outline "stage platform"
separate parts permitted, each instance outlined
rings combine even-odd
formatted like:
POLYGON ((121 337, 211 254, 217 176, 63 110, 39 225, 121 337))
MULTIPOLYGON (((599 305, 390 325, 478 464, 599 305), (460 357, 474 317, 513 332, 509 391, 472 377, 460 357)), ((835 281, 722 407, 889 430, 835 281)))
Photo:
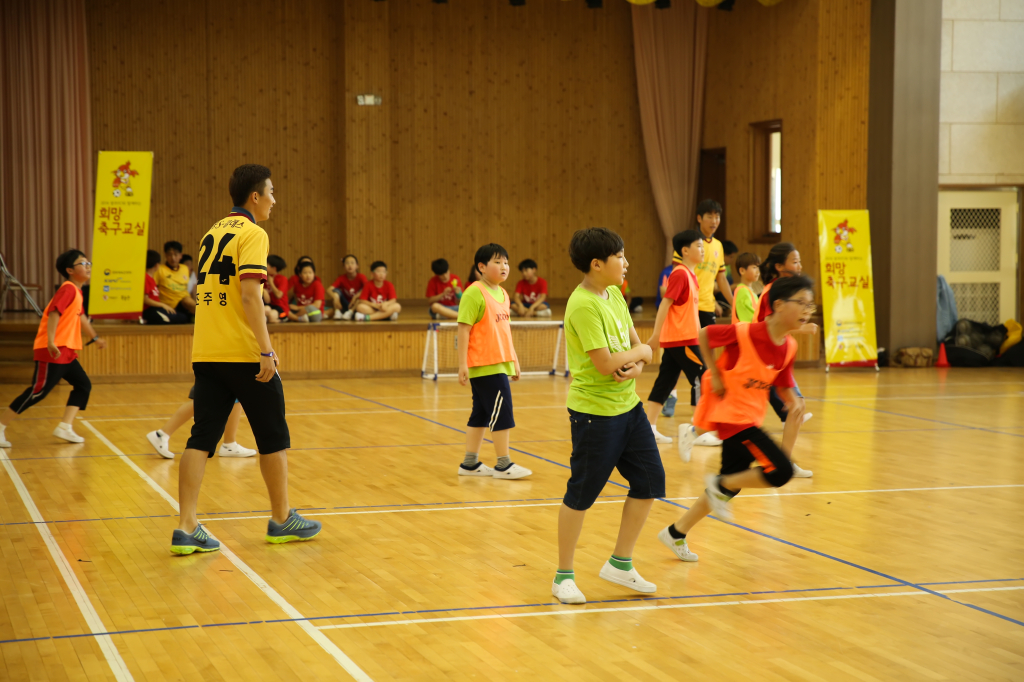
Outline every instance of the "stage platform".
MULTIPOLYGON (((289 323, 269 325, 275 350, 281 355, 281 377, 300 379, 394 376, 419 377, 422 368, 427 329, 432 321, 427 306, 408 303, 397 321, 369 322, 327 321, 313 324, 289 323)), ((193 325, 142 325, 135 322, 96 320, 93 324, 107 343, 105 350, 90 346, 80 352, 79 359, 94 383, 129 383, 190 380, 193 325)), ((33 371, 32 345, 39 323, 36 314, 7 312, 0 324, 0 383, 28 383, 33 371)), ((798 367, 815 367, 819 365, 821 347, 820 335, 799 337, 798 367)), ((632 317, 642 341, 653 331, 655 311, 650 307, 632 317)), ((565 308, 565 302, 552 301, 552 318, 539 318, 539 322, 561 321, 565 308)), ((558 329, 551 325, 538 340, 554 350, 558 329)))

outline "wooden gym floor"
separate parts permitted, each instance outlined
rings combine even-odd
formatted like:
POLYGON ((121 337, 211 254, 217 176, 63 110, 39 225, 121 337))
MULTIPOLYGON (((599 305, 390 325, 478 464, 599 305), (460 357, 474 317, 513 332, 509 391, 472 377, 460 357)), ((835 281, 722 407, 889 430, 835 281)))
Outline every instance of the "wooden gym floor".
MULTIPOLYGON (((570 450, 564 378, 528 378, 516 385, 515 460, 535 470, 531 478, 514 482, 458 478, 470 392, 450 379, 436 383, 410 379, 288 381, 291 501, 325 526, 314 542, 274 546, 262 541, 268 505, 256 460, 211 460, 200 501, 201 516, 226 547, 220 554, 173 557, 167 549, 174 524, 177 464, 152 454, 145 439, 184 400, 189 385, 99 385, 77 430, 88 439, 84 445, 59 444, 50 436, 68 392, 65 386, 10 426, 0 482, 0 679, 377 680, 746 680, 1021 680, 1024 672, 1024 372, 1013 370, 798 371, 797 378, 815 416, 801 434, 796 458, 815 478, 739 496, 734 525, 707 519, 689 537, 700 563, 680 563, 654 537, 701 492, 703 473, 718 467, 719 449, 696 448, 691 464, 680 463, 673 446, 663 446, 669 499, 657 502, 633 557, 641 574, 659 585, 656 597, 643 598, 596 578, 611 551, 624 489, 613 480, 588 516, 577 555, 577 582, 590 600, 583 608, 554 604, 549 589, 556 564, 556 513, 565 485, 570 450)), ((681 404, 678 418, 659 422, 668 434, 691 413, 681 404)), ((9 401, 22 387, 0 385, 0 398, 9 401)), ((171 439, 179 453, 187 437, 187 426, 171 439)), ((645 398, 654 377, 645 374, 638 391, 645 398)), ((254 445, 244 421, 240 441, 254 445)))

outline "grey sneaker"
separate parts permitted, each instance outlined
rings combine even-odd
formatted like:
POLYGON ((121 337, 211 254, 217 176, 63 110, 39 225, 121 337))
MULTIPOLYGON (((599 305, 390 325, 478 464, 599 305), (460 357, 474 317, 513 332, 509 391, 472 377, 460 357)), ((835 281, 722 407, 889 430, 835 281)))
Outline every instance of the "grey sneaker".
POLYGON ((661 415, 670 418, 674 416, 675 407, 677 402, 677 396, 670 395, 666 400, 661 411, 661 415))
POLYGON ((322 524, 317 521, 310 521, 297 514, 296 509, 291 509, 289 518, 283 524, 279 524, 270 519, 268 523, 268 529, 266 539, 269 543, 280 544, 295 541, 305 541, 313 539, 321 530, 322 524))
POLYGON ((184 555, 189 555, 195 552, 212 552, 220 549, 220 543, 206 532, 202 524, 198 524, 196 529, 192 534, 188 534, 178 528, 174 530, 172 536, 172 544, 170 550, 173 554, 184 555))

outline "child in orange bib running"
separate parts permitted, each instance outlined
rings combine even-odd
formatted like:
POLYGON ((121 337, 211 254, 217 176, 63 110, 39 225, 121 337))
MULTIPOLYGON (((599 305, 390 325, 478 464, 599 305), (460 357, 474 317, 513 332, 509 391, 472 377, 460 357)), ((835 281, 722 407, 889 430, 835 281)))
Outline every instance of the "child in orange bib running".
MULTIPOLYGON (((703 377, 701 398, 694 416, 694 424, 702 430, 717 430, 723 441, 720 475, 707 475, 705 492, 676 523, 660 531, 657 537, 683 561, 697 561, 697 555, 689 551, 686 537, 694 525, 711 512, 726 521, 732 520, 731 501, 741 489, 779 487, 789 481, 794 472, 790 457, 804 410, 804 400, 795 392, 792 368, 798 343, 789 335, 800 329, 814 312, 813 285, 810 279, 801 275, 778 280, 770 292, 773 313, 762 323, 725 325, 703 328, 700 335, 701 351, 710 359, 713 348, 721 347, 725 350, 703 377), (760 427, 765 417, 769 388, 776 387, 784 398, 791 417, 785 425, 781 448, 760 427)), ((691 445, 695 434, 680 440, 680 450, 691 445)))
POLYGON ((531 475, 533 471, 512 462, 509 455, 509 432, 515 426, 509 380, 517 381, 520 377, 520 366, 512 341, 510 321, 510 297, 500 285, 509 275, 508 254, 502 246, 491 243, 478 248, 473 266, 480 278, 467 287, 461 298, 458 313, 457 347, 459 356, 459 381, 464 387, 468 381, 472 388, 473 405, 466 434, 466 453, 457 473, 461 476, 473 476, 503 479, 519 479, 531 475), (479 451, 486 431, 490 431, 497 458, 496 466, 492 469, 479 461, 479 451))
POLYGON ((71 443, 83 443, 84 439, 73 431, 72 422, 79 411, 86 409, 91 389, 91 382, 77 359, 77 351, 82 349, 82 328, 99 348, 105 347, 105 341, 97 336, 88 319, 83 316, 83 297, 81 288, 91 277, 91 264, 82 251, 70 250, 60 255, 56 262, 57 270, 65 280, 44 310, 33 347, 35 370, 32 385, 13 401, 6 412, 0 414, 0 447, 12 447, 5 437, 5 428, 16 416, 44 399, 53 388, 64 378, 72 387, 62 419, 53 432, 55 437, 71 443))

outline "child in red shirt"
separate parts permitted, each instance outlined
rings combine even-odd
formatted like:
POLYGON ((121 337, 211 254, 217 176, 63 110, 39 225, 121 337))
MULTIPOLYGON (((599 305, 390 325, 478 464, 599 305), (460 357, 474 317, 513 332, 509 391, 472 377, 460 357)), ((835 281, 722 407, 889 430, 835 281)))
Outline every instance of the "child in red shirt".
POLYGON ((270 255, 267 259, 267 281, 263 289, 264 311, 270 324, 288 320, 289 307, 288 296, 289 285, 287 277, 280 273, 286 268, 286 263, 282 257, 275 255, 270 255))
POLYGON ((161 260, 161 255, 156 250, 147 250, 147 256, 144 289, 143 310, 141 316, 144 323, 153 324, 184 324, 190 322, 189 316, 178 312, 175 308, 160 301, 159 287, 155 279, 161 260))
POLYGON ((295 303, 291 304, 288 319, 299 322, 320 322, 323 316, 324 288, 320 280, 315 274, 315 266, 312 261, 306 261, 296 266, 295 271, 298 280, 292 289, 295 303))
POLYGON ((331 298, 334 310, 334 320, 342 319, 349 320, 353 318, 355 307, 368 280, 366 276, 359 272, 359 264, 356 256, 350 254, 343 257, 343 264, 344 272, 336 279, 327 293, 331 298))
POLYGON ((732 519, 731 500, 743 488, 781 487, 793 477, 794 467, 790 458, 802 420, 804 401, 796 392, 792 369, 798 343, 790 335, 806 323, 815 310, 813 284, 809 278, 799 275, 777 281, 770 294, 771 313, 766 322, 707 326, 700 331, 700 346, 705 357, 713 358, 712 348, 725 348, 718 360, 710 365, 702 380, 702 392, 692 426, 680 434, 679 449, 684 460, 699 431, 717 430, 723 441, 720 474, 706 476, 706 490, 692 507, 674 524, 662 530, 657 537, 683 561, 697 561, 697 556, 688 550, 686 536, 695 524, 711 512, 726 522, 732 519), (769 390, 774 386, 782 394, 792 417, 785 425, 781 448, 760 428, 766 412, 769 390))
POLYGON ((81 288, 91 277, 91 264, 80 250, 69 250, 56 259, 56 269, 65 280, 44 310, 33 346, 35 369, 32 385, 25 389, 0 416, 0 447, 11 448, 12 444, 5 437, 5 429, 17 415, 43 400, 63 378, 72 386, 62 420, 53 432, 54 436, 70 443, 83 443, 84 439, 73 431, 72 422, 79 411, 86 409, 91 389, 91 382, 77 359, 77 351, 82 349, 82 329, 99 348, 105 348, 105 341, 97 336, 88 319, 83 314, 83 298, 81 288))
POLYGON ((434 275, 428 282, 426 293, 427 301, 430 306, 430 312, 432 319, 444 318, 449 319, 457 319, 460 301, 463 293, 463 287, 458 277, 450 272, 448 261, 442 258, 434 260, 431 264, 431 268, 434 275))
POLYGON ((397 296, 394 286, 386 279, 388 270, 386 264, 382 261, 376 261, 371 264, 372 279, 364 286, 355 310, 354 319, 358 321, 397 320, 402 307, 396 300, 397 296))
POLYGON ((545 280, 537 276, 538 267, 535 261, 531 259, 525 259, 519 264, 518 268, 523 278, 516 285, 511 307, 513 312, 523 317, 538 316, 551 317, 551 307, 546 301, 548 293, 548 286, 545 280))

